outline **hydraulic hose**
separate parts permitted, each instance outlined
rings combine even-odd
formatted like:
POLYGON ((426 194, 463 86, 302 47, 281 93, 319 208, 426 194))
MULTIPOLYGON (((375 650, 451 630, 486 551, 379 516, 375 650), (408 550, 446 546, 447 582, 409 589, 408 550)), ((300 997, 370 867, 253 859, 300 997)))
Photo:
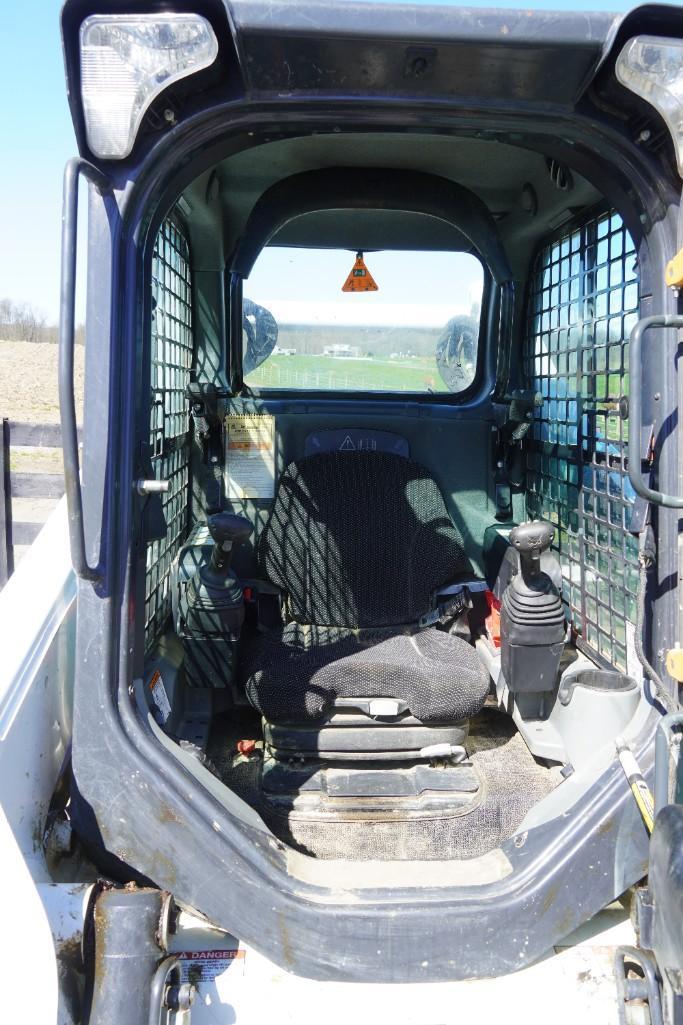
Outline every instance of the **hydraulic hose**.
POLYGON ((639 535, 639 580, 635 629, 635 644, 636 654, 643 668, 645 677, 649 679, 656 698, 668 713, 678 710, 678 705, 659 676, 649 662, 645 654, 643 646, 643 634, 645 618, 645 602, 647 586, 647 574, 654 564, 656 551, 653 531, 651 526, 646 526, 639 535))

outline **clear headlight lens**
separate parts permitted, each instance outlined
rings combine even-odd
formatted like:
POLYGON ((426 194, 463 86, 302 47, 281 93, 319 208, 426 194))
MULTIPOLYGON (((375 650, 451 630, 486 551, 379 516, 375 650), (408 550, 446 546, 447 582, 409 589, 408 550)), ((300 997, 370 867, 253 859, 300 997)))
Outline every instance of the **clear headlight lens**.
POLYGON ((616 77, 622 84, 653 106, 664 119, 673 138, 679 172, 683 177, 683 40, 646 36, 633 37, 625 46, 616 61, 616 77))
POLYGON ((140 123, 147 109, 159 93, 174 82, 211 65, 217 57, 218 44, 211 25, 200 15, 167 13, 139 15, 95 15, 84 19, 80 31, 81 90, 88 144, 94 154, 102 158, 124 158, 131 152, 140 123))

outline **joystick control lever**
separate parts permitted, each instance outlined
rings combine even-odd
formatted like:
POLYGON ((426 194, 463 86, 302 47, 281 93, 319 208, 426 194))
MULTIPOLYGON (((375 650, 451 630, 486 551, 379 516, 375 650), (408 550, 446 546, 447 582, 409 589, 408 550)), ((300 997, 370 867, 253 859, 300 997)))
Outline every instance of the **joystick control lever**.
POLYGON ((208 569, 208 575, 213 578, 211 582, 215 583, 218 578, 225 578, 229 575, 233 556, 237 549, 248 540, 253 530, 253 525, 245 517, 227 512, 219 512, 209 517, 207 523, 208 528, 214 544, 208 569))
POLYGON ((510 544, 519 554, 520 571, 510 581, 503 594, 501 605, 501 669, 504 681, 513 695, 522 692, 551 692, 555 687, 566 634, 566 624, 561 596, 550 576, 541 567, 542 555, 549 549, 556 531, 551 523, 535 519, 512 529, 509 536, 510 544))
POLYGON ((541 520, 533 520, 521 524, 512 529, 509 536, 509 540, 511 544, 519 554, 520 568, 525 584, 532 587, 534 582, 538 582, 541 572, 541 555, 550 548, 555 536, 555 530, 552 524, 541 520))
POLYGON ((251 536, 254 527, 245 517, 227 512, 220 512, 208 517, 207 526, 213 542, 210 558, 205 558, 181 587, 178 599, 178 634, 182 637, 187 654, 185 671, 197 686, 232 686, 237 647, 245 617, 245 609, 242 585, 231 569, 234 552, 251 536))

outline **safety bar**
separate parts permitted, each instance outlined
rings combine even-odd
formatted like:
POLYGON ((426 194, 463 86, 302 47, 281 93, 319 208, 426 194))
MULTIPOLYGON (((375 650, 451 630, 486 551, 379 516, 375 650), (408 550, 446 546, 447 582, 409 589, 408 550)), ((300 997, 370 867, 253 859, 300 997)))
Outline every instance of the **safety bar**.
POLYGON ((79 179, 81 174, 102 193, 110 189, 108 178, 84 159, 75 158, 67 162, 64 173, 63 193, 59 338, 58 382, 63 451, 65 490, 67 499, 70 545, 73 568, 78 577, 92 581, 101 580, 99 568, 90 567, 87 562, 79 465, 78 436, 74 389, 74 364, 78 189, 79 179))
POLYGON ((671 752, 674 742, 674 734, 676 727, 683 727, 683 711, 666 715, 658 722, 655 737, 655 771, 654 790, 655 814, 670 802, 671 766, 671 752))
POLYGON ((630 388, 628 426, 628 475, 636 493, 651 503, 667 507, 683 509, 683 497, 679 497, 651 489, 646 483, 642 471, 641 432, 642 409, 641 394, 641 352, 643 335, 649 328, 683 328, 683 317, 678 315, 654 315, 640 319, 631 332, 629 345, 629 382, 630 388))

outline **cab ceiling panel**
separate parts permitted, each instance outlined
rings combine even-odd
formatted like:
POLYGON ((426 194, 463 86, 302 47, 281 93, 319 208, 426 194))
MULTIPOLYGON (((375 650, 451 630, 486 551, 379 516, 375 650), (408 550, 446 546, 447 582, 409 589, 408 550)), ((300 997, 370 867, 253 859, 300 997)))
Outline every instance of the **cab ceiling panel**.
POLYGON ((254 94, 332 93, 357 94, 476 96, 478 101, 496 98, 573 106, 598 64, 614 16, 607 13, 576 15, 571 12, 510 11, 366 4, 350 2, 331 4, 233 0, 230 7, 239 41, 240 56, 247 91, 254 94), (557 73, 558 48, 562 49, 562 74, 557 73))
MULTIPOLYGON (((369 132, 364 134, 329 134, 278 140, 235 154, 218 166, 226 254, 232 250, 258 198, 277 182, 296 174, 325 167, 376 168, 385 166, 389 155, 392 168, 434 174, 458 183, 480 197, 494 217, 512 263, 522 268, 538 238, 571 216, 567 205, 583 207, 597 203, 601 195, 575 172, 572 193, 558 191, 551 179, 544 155, 511 145, 485 139, 451 138, 426 134, 369 132), (522 206, 522 187, 525 182, 532 186, 539 206, 533 217, 522 206)), ((451 227, 424 216, 399 213, 366 211, 362 214, 319 211, 314 215, 305 215, 281 229, 274 241, 279 245, 340 246, 349 248, 462 249, 463 237, 451 227)), ((187 191, 194 206, 203 204, 203 190, 198 186, 187 191)))

